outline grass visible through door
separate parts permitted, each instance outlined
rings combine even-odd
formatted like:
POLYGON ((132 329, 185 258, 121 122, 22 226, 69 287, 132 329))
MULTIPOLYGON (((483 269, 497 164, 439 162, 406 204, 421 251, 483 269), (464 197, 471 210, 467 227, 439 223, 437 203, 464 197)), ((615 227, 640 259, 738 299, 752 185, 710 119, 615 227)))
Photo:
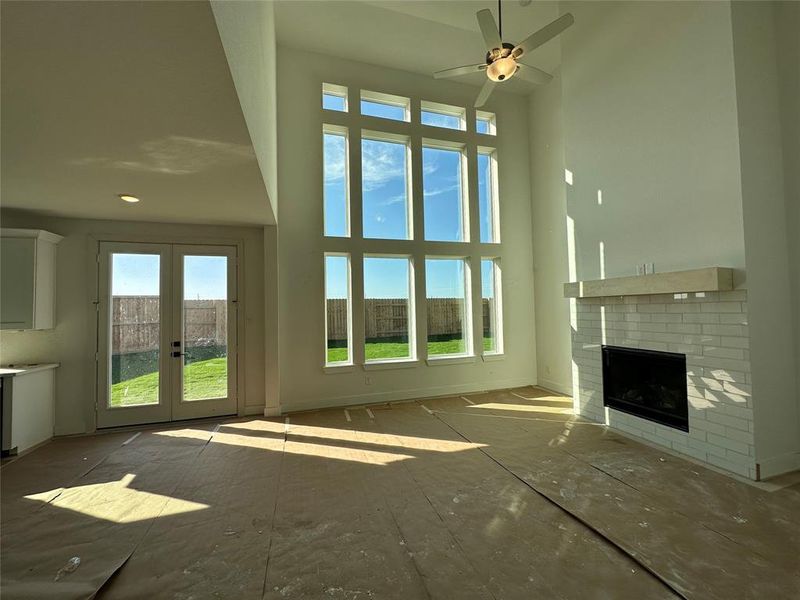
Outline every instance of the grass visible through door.
MULTIPOLYGON (((222 357, 193 362, 184 366, 185 396, 189 398, 222 398, 227 397, 227 382, 226 357, 222 357)), ((157 371, 118 382, 111 387, 111 406, 128 406, 142 404, 155 403, 158 399, 158 386, 159 380, 157 371)))

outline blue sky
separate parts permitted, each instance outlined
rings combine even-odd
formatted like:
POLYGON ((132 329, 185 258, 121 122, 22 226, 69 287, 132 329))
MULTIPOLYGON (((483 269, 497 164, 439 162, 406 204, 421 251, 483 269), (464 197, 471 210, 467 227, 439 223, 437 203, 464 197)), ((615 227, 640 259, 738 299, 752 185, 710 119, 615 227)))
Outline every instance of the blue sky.
MULTIPOLYGON (((116 254, 112 255, 112 294, 116 296, 133 295, 159 295, 159 255, 145 254, 116 254)), ((219 256, 185 256, 184 261, 184 299, 227 299, 227 258, 219 256)))
MULTIPOLYGON (((383 140, 362 139, 362 199, 364 237, 382 239, 408 239, 407 148, 405 144, 383 140)), ((456 150, 423 147, 423 192, 425 239, 436 241, 459 241, 463 239, 461 200, 461 153, 456 150)), ((325 176, 324 180, 325 234, 331 236, 347 236, 346 206, 346 138, 342 135, 326 133, 324 137, 325 176)), ((365 297, 402 298, 408 295, 407 261, 403 260, 370 258, 365 261, 364 272, 365 297)), ((427 292, 430 297, 455 297, 463 295, 463 263, 456 260, 425 261, 427 292)), ((478 155, 479 180, 480 238, 483 242, 491 241, 490 220, 490 156, 478 155)), ((326 291, 329 298, 345 298, 347 289, 347 263, 344 257, 327 257, 326 291)), ((402 120, 405 111, 401 108, 362 100, 361 105, 362 114, 402 120)), ((422 121, 428 125, 457 127, 459 118, 425 112, 422 121)), ((491 270, 481 266, 481 279, 484 296, 491 294, 492 284, 491 270)))
MULTIPOLYGON (((365 257, 364 280, 365 298, 408 298, 408 259, 402 258, 365 257)), ((427 259, 424 266, 426 277, 427 297, 461 297, 464 293, 464 285, 463 262, 459 259, 427 259)), ((343 256, 326 256, 326 280, 325 285, 327 298, 345 298, 347 294, 347 258, 343 256)), ((491 297, 493 293, 493 282, 492 263, 488 260, 481 260, 481 284, 483 297, 491 297)))

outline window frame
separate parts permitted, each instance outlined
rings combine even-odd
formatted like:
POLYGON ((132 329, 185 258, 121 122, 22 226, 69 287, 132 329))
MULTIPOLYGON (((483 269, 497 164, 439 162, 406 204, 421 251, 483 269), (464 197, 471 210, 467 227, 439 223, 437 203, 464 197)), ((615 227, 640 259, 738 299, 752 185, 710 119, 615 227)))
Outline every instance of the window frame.
POLYGON ((479 135, 487 135, 496 136, 497 134, 496 114, 488 111, 476 110, 475 117, 475 132, 479 135), (487 123, 488 132, 482 132, 478 131, 478 123, 479 121, 487 123))
MULTIPOLYGON (((480 239, 481 208, 480 195, 479 190, 476 190, 478 196, 477 200, 478 208, 478 241, 483 244, 499 244, 502 242, 500 229, 499 192, 499 171, 497 151, 495 148, 486 146, 478 146, 476 154, 476 166, 478 160, 481 155, 489 157, 490 169, 490 184, 488 187, 490 194, 489 202, 490 212, 490 228, 492 237, 491 241, 484 241, 480 239)), ((479 179, 480 175, 478 170, 477 174, 479 179)))
MULTIPOLYGON (((483 265, 484 261, 489 261, 492 265, 492 283, 495 308, 494 315, 490 314, 490 321, 494 321, 492 330, 494 334, 495 344, 494 350, 486 351, 483 345, 483 333, 481 336, 481 355, 485 357, 500 356, 504 355, 504 337, 503 333, 504 325, 503 315, 502 284, 502 269, 500 257, 496 256, 481 256, 481 305, 483 301, 483 265)), ((483 316, 481 311, 481 332, 483 332, 483 316)))
POLYGON ((324 321, 325 325, 324 330, 324 359, 323 364, 326 369, 347 367, 351 367, 355 364, 354 355, 353 332, 352 263, 351 253, 347 252, 324 252, 323 257, 324 321), (348 361, 343 361, 329 362, 328 359, 328 296, 327 292, 328 272, 328 266, 327 259, 330 257, 338 257, 346 259, 347 268, 346 272, 347 284, 346 312, 347 316, 347 341, 348 361))
POLYGON ((352 237, 351 206, 350 156, 350 141, 349 128, 342 126, 324 123, 322 129, 323 151, 322 171, 323 193, 323 237, 330 239, 347 239, 352 237), (327 200, 325 196, 325 152, 324 143, 326 135, 335 135, 344 137, 345 147, 344 181, 345 191, 345 235, 329 235, 327 232, 327 200))
POLYGON ((475 351, 473 335, 474 322, 472 292, 473 288, 471 262, 469 255, 430 254, 425 256, 426 305, 431 298, 428 294, 428 280, 427 265, 428 261, 448 260, 453 261, 462 261, 463 267, 464 301, 464 311, 462 323, 462 332, 464 343, 464 352, 460 353, 430 355, 427 351, 430 333, 426 326, 426 334, 425 339, 427 359, 429 362, 444 361, 450 361, 454 359, 471 359, 475 357, 475 351))
POLYGON ((435 102, 425 100, 421 100, 420 105, 420 124, 426 127, 431 127, 437 130, 443 129, 453 131, 466 131, 467 127, 467 121, 466 117, 467 113, 466 108, 435 102), (459 128, 454 128, 446 127, 423 123, 423 113, 430 113, 445 116, 455 117, 459 119, 459 128))
POLYGON ((361 193, 362 239, 367 240, 378 240, 386 242, 410 242, 415 240, 414 224, 413 179, 411 136, 387 132, 378 132, 374 130, 362 128, 360 138, 361 176, 360 189, 361 193), (405 178, 406 200, 406 238, 385 238, 369 237, 364 234, 364 215, 363 168, 364 161, 363 156, 363 140, 394 143, 399 143, 405 145, 405 178))
POLYGON ((420 146, 420 159, 423 169, 423 190, 422 199, 423 225, 421 235, 422 241, 436 243, 467 244, 471 243, 470 212, 469 173, 466 143, 441 140, 423 137, 420 146), (427 238, 424 215, 425 211, 424 174, 424 152, 425 148, 460 152, 459 164, 461 229, 462 240, 433 240, 427 238))
POLYGON ((382 121, 387 121, 401 123, 411 123, 411 102, 409 97, 373 91, 371 90, 361 89, 359 96, 359 116, 371 119, 378 119, 382 121), (402 108, 404 112, 404 119, 395 119, 388 117, 383 117, 364 113, 362 103, 365 101, 371 103, 402 108))
MULTIPOLYGON (((366 273, 366 260, 371 259, 406 259, 408 267, 407 331, 409 350, 409 356, 405 357, 370 359, 366 359, 366 335, 363 341, 364 351, 364 366, 371 365, 405 363, 414 363, 418 361, 416 333, 416 300, 414 257, 410 254, 396 254, 385 252, 365 252, 362 257, 362 273, 366 273)), ((366 288, 366 283, 364 283, 363 301, 366 323, 366 303, 367 299, 366 288)), ((363 281, 366 282, 366 276, 363 281)))
POLYGON ((349 113, 348 91, 347 87, 340 85, 322 82, 321 106, 323 110, 341 113, 349 113), (342 110, 327 108, 324 105, 324 100, 326 95, 342 98, 344 103, 344 109, 342 110))

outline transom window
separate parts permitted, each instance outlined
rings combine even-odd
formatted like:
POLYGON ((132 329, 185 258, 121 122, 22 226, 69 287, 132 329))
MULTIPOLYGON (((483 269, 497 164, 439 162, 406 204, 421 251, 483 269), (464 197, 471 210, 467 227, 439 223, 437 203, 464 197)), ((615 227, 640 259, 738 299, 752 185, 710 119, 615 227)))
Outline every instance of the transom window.
POLYGON ((322 155, 323 161, 322 206, 324 249, 325 366, 334 369, 361 364, 368 370, 388 363, 415 363, 425 358, 431 366, 474 360, 475 355, 503 353, 502 288, 500 276, 500 199, 497 149, 485 145, 486 135, 496 135, 494 114, 484 112, 420 99, 412 119, 411 98, 361 89, 357 114, 348 113, 348 87, 326 83, 322 87, 322 155))

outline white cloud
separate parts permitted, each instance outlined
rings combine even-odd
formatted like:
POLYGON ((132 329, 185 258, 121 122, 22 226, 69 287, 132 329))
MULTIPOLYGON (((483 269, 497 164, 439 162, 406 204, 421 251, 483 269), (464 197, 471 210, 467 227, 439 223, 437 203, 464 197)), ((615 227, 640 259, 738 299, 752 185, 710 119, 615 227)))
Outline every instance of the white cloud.
POLYGON ((460 190, 460 184, 455 184, 450 186, 435 188, 429 191, 428 189, 424 190, 424 197, 432 197, 458 190, 460 190))
POLYGON ((404 144, 368 140, 364 140, 362 144, 362 186, 364 192, 369 192, 380 188, 393 179, 404 178, 406 166, 405 164, 406 148, 404 144))
POLYGON ((325 163, 324 172, 325 182, 328 183, 338 182, 344 179, 346 171, 346 153, 345 151, 346 137, 337 135, 324 135, 324 159, 325 163))

